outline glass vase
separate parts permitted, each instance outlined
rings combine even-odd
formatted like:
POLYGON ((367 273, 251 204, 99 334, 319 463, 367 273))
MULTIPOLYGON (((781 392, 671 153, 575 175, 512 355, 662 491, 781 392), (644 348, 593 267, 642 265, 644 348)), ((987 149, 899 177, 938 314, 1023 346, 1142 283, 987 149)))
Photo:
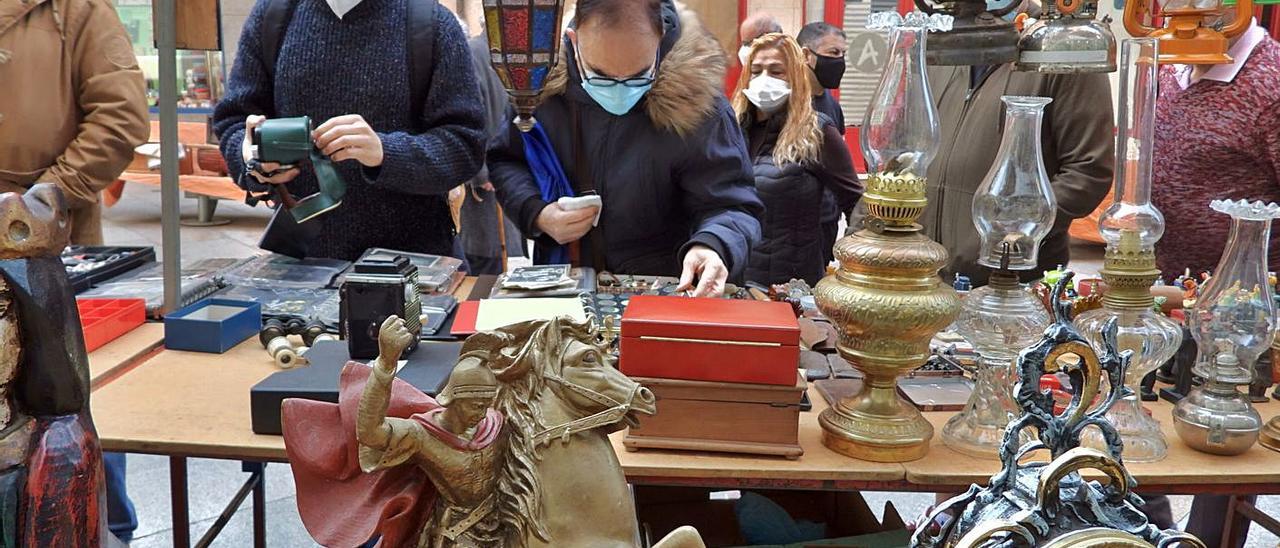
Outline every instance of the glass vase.
POLYGON ((955 323, 957 332, 971 344, 979 357, 974 375, 974 389, 963 410, 948 421, 942 430, 942 439, 947 446, 959 452, 975 457, 996 458, 1008 424, 1022 413, 1011 390, 1018 379, 1014 363, 1020 350, 1035 343, 1050 323, 1048 312, 1037 298, 1019 284, 1016 277, 1007 271, 996 271, 988 285, 972 290, 966 299, 965 305, 955 323))
POLYGON ((1043 162, 1041 132, 1044 109, 1053 100, 1045 97, 1004 96, 1006 106, 1001 143, 997 158, 975 194, 972 210, 982 241, 978 257, 979 264, 992 268, 1001 267, 1002 244, 1009 244, 1011 252, 1008 268, 1012 270, 1031 270, 1036 268, 1039 243, 1048 233, 1056 217, 1056 203, 1043 162))

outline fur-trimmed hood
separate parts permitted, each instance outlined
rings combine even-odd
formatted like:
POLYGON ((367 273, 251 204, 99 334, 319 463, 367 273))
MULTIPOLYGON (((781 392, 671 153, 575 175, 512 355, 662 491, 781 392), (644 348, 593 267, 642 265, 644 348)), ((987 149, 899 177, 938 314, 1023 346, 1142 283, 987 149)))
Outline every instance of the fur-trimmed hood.
MULTIPOLYGON (((657 75, 653 87, 645 96, 643 107, 654 125, 682 136, 689 134, 714 112, 716 98, 723 96, 722 87, 727 64, 726 56, 716 39, 703 27, 696 13, 676 0, 663 0, 664 36, 661 43, 657 75)), ((581 80, 572 57, 572 48, 566 37, 561 47, 559 63, 550 72, 543 94, 543 98, 564 94, 570 82, 577 84, 581 80)))

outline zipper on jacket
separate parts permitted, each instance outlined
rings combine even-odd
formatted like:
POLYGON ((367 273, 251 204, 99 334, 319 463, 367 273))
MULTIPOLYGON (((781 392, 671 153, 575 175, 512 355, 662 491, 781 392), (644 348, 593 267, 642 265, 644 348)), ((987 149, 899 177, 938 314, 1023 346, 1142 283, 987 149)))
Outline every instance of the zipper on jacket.
MULTIPOLYGON (((959 134, 964 124, 971 101, 978 88, 969 89, 967 84, 962 110, 952 136, 951 143, 947 150, 945 159, 948 165, 942 172, 942 181, 937 181, 938 195, 938 202, 935 206, 935 232, 940 237, 945 229, 943 225, 945 207, 945 187, 942 183, 946 180, 950 161, 956 147, 959 134)), ((948 87, 954 83, 957 73, 953 72, 948 87)))

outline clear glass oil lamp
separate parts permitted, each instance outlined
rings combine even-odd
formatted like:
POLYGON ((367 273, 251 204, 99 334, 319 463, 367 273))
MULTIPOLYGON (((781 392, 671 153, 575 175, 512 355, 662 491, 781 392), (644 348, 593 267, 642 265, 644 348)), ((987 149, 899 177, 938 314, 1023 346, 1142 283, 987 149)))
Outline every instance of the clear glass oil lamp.
POLYGON ((1252 0, 1237 0, 1235 18, 1220 26, 1205 22, 1221 16, 1225 12, 1222 0, 1128 0, 1124 6, 1124 22, 1126 30, 1134 37, 1152 37, 1161 41, 1159 63, 1164 64, 1228 64, 1234 62, 1228 54, 1229 46, 1228 39, 1239 35, 1248 29, 1254 12, 1252 0), (1163 27, 1153 27, 1149 21, 1155 14, 1153 7, 1158 7, 1165 22, 1163 27))
POLYGON ((1043 162, 1041 139, 1042 121, 1045 107, 1053 100, 1045 97, 1003 96, 1006 108, 1002 138, 997 158, 974 195, 972 210, 975 225, 982 239, 978 257, 979 264, 993 269, 1002 267, 1002 251, 1007 243, 1010 251, 1008 270, 1035 270, 1040 241, 1049 233, 1055 219, 1057 206, 1043 162))
MULTIPOLYGON (((1125 376, 1126 396, 1108 411, 1108 418, 1117 429, 1124 443, 1123 457, 1129 462, 1156 462, 1167 456, 1167 445, 1158 422, 1145 413, 1136 392, 1145 376, 1172 357, 1181 343, 1182 333, 1180 324, 1155 311, 1155 302, 1149 288, 1161 277, 1156 264, 1155 246, 1165 231, 1164 215, 1151 204, 1151 170, 1157 76, 1157 40, 1149 38, 1124 40, 1122 51, 1121 109, 1113 193, 1115 200, 1099 219, 1099 230, 1107 245, 1101 275, 1109 288, 1102 298, 1102 308, 1082 313, 1075 323, 1097 352, 1103 349, 1103 330, 1109 320, 1116 320, 1118 350, 1133 352, 1125 376)), ((1105 441, 1093 431, 1085 440, 1093 447, 1105 447, 1105 441)))
POLYGON ((1237 454, 1248 450, 1257 437, 1261 422, 1246 395, 1238 392, 1237 387, 1252 384, 1256 359, 1273 342, 1277 311, 1267 271, 1268 245, 1272 220, 1280 216, 1280 206, 1258 202, 1216 200, 1210 204, 1214 210, 1232 216, 1232 222, 1225 250, 1213 276, 1204 287, 1187 319, 1189 329, 1199 346, 1194 373, 1207 381, 1175 406, 1174 421, 1180 437, 1190 446, 1199 450, 1219 454, 1237 454))
POLYGON ((948 421, 942 430, 942 439, 948 447, 970 456, 996 458, 1008 424, 1022 413, 1012 391, 1017 379, 1014 363, 1020 351, 1038 341, 1050 323, 1049 315, 1039 298, 1021 285, 1015 273, 1004 267, 991 274, 988 284, 969 292, 961 312, 955 323, 956 331, 970 343, 978 355, 978 362, 974 373, 974 389, 963 410, 948 421))
POLYGON ((864 120, 860 143, 871 171, 863 201, 868 212, 863 229, 840 240, 834 249, 840 267, 815 287, 814 296, 819 308, 838 330, 840 356, 866 376, 859 393, 838 402, 819 415, 824 444, 836 452, 859 459, 880 462, 904 462, 925 456, 934 429, 915 407, 904 400, 897 390, 898 377, 923 365, 931 355, 929 343, 935 334, 952 323, 960 308, 959 295, 937 275, 948 259, 946 248, 922 235, 922 227, 916 222, 927 204, 925 192, 927 168, 939 146, 938 114, 930 95, 925 66, 925 43, 928 31, 949 29, 950 17, 913 12, 904 17, 894 12, 872 14, 868 27, 890 30, 890 55, 864 120))
POLYGON ((1116 39, 1110 28, 1110 18, 1097 18, 1098 4, 1096 0, 1052 0, 1045 3, 1044 15, 1026 28, 1022 33, 1019 42, 1019 58, 1015 66, 1016 70, 1048 73, 1083 73, 1114 72, 1116 68, 1116 39))

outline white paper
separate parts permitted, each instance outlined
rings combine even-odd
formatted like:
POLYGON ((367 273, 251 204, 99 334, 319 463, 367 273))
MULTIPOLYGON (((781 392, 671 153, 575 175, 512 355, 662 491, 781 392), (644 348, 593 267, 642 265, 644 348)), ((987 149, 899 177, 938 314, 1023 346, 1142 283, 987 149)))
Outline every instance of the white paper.
POLYGON ((475 329, 479 331, 488 331, 525 321, 550 319, 559 316, 568 316, 577 322, 585 322, 586 316, 581 300, 575 297, 565 298, 490 299, 480 300, 475 329))

